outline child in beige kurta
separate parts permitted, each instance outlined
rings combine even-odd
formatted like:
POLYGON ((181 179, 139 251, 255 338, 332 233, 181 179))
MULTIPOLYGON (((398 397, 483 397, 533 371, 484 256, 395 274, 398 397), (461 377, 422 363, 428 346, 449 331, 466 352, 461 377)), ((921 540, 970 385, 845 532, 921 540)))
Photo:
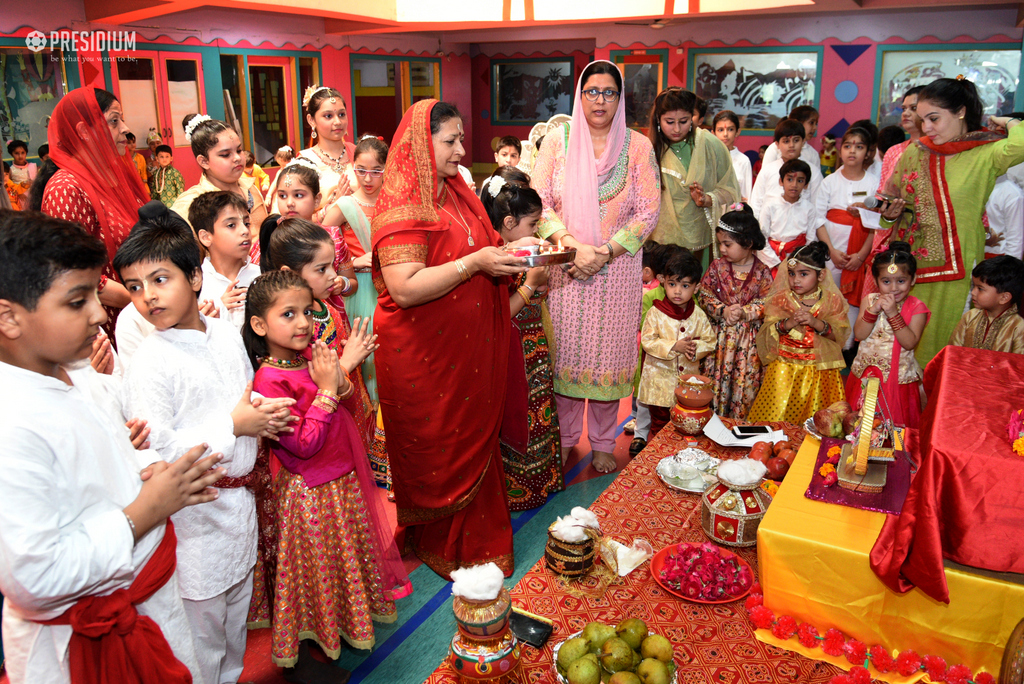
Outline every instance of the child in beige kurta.
POLYGON ((675 403, 674 393, 680 373, 699 373, 699 361, 715 349, 717 337, 706 314, 695 304, 693 296, 702 275, 701 265, 688 249, 669 260, 659 278, 666 289, 665 299, 657 300, 647 314, 641 333, 641 344, 645 353, 637 402, 648 407, 651 413, 651 435, 655 435, 668 422, 670 409, 675 403))

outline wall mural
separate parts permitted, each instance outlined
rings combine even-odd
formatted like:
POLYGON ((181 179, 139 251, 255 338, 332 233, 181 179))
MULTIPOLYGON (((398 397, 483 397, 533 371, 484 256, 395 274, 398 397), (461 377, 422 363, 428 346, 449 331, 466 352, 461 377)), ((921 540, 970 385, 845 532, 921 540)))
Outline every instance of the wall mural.
POLYGON ((974 83, 985 106, 985 115, 1005 115, 1012 112, 1015 95, 1019 82, 1021 55, 1021 49, 992 49, 992 46, 979 45, 975 46, 959 46, 955 49, 943 50, 897 50, 879 46, 881 64, 876 92, 880 93, 876 116, 879 127, 899 124, 903 94, 912 86, 925 85, 939 78, 955 78, 960 75, 974 83))
POLYGON ((573 60, 491 60, 492 90, 492 124, 518 124, 531 125, 548 119, 555 114, 570 114, 573 98, 573 60))
POLYGON ((819 48, 809 51, 770 52, 753 49, 742 51, 735 49, 728 52, 696 49, 689 50, 690 89, 709 103, 706 120, 710 121, 718 111, 731 110, 739 117, 741 128, 747 130, 771 130, 797 105, 817 105, 821 56, 819 48))

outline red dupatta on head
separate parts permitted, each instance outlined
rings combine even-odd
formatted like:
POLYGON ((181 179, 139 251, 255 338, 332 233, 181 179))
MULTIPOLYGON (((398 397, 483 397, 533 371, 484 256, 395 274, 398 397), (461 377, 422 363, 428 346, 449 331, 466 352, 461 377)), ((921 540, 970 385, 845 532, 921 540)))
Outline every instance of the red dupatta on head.
POLYGON ((124 156, 118 154, 106 120, 95 97, 95 88, 83 87, 72 91, 63 97, 57 105, 50 120, 47 131, 51 158, 58 167, 72 174, 85 192, 102 228, 102 237, 112 260, 120 243, 110 226, 115 225, 131 227, 138 221, 137 209, 150 200, 149 194, 134 165, 128 166, 124 156))
MULTIPOLYGON (((375 250, 382 240, 393 233, 412 230, 447 231, 450 223, 441 219, 437 205, 437 172, 430 126, 430 115, 438 100, 429 99, 417 102, 406 112, 395 134, 385 167, 382 187, 376 203, 371 226, 371 245, 375 250)), ((444 180, 449 191, 477 217, 487 216, 482 204, 460 176, 444 180)))
POLYGON ((1005 137, 983 129, 968 134, 959 140, 936 144, 926 135, 916 143, 924 153, 917 161, 917 168, 910 167, 904 170, 902 177, 890 176, 885 193, 903 198, 914 212, 912 221, 908 227, 905 223, 894 226, 893 238, 908 242, 918 263, 916 278, 918 283, 960 280, 968 274, 961 251, 954 208, 945 174, 946 164, 950 157, 999 140, 1005 137))

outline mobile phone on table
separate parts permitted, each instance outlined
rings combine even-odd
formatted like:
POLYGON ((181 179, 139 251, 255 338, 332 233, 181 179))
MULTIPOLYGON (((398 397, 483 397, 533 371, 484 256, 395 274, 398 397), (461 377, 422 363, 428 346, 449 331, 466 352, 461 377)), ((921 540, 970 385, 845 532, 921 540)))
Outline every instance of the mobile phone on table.
POLYGON ((768 436, 772 432, 770 427, 761 425, 746 425, 742 426, 736 426, 732 428, 732 431, 735 436, 739 438, 746 438, 758 436, 768 436))

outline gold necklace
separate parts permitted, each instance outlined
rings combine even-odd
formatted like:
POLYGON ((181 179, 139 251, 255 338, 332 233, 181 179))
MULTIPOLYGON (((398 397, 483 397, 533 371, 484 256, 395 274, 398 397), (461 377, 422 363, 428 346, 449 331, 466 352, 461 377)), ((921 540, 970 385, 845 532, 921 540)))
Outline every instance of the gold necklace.
POLYGON ((475 243, 471 235, 471 230, 467 222, 462 214, 454 193, 450 196, 461 220, 456 219, 455 215, 443 206, 449 195, 447 191, 447 186, 445 185, 442 190, 442 196, 438 203, 438 208, 444 211, 464 229, 467 235, 468 246, 474 246, 475 243))

